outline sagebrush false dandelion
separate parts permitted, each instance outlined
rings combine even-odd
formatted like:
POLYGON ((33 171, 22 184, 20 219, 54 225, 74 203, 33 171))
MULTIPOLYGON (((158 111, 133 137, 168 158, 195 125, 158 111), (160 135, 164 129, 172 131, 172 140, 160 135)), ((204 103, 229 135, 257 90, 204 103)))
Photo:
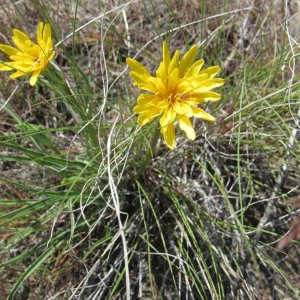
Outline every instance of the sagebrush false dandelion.
POLYGON ((17 78, 31 73, 30 81, 30 85, 34 86, 40 74, 40 73, 46 69, 49 63, 53 58, 55 54, 53 50, 53 43, 51 33, 51 25, 40 22, 37 29, 37 35, 36 37, 37 43, 34 43, 27 34, 17 29, 13 29, 13 35, 12 39, 16 47, 0 44, 0 50, 9 56, 10 61, 4 62, 0 62, 0 71, 10 71, 15 70, 16 72, 10 75, 10 78, 17 78))
POLYGON ((209 121, 215 121, 215 118, 197 106, 209 101, 216 101, 220 99, 221 95, 211 90, 224 84, 224 79, 213 77, 220 72, 220 66, 214 66, 201 70, 204 63, 203 58, 194 62, 198 51, 198 46, 194 45, 180 60, 180 51, 177 49, 172 59, 170 56, 170 51, 166 41, 163 44, 163 59, 156 72, 156 77, 153 77, 142 64, 132 58, 127 58, 126 61, 131 70, 130 74, 134 81, 134 85, 141 89, 150 93, 142 93, 137 100, 137 104, 133 109, 134 113, 139 114, 137 123, 142 126, 150 122, 156 117, 160 116, 160 129, 168 148, 175 149, 175 128, 174 124, 177 120, 179 126, 186 134, 189 139, 194 140, 196 135, 190 119, 192 117, 200 118, 209 121))

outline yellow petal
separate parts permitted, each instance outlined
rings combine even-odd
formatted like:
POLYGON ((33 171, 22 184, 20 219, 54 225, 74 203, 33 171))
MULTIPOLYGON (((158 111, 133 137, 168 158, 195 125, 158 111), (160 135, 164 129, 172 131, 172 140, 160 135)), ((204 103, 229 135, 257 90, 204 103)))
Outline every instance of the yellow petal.
POLYGON ((152 110, 148 110, 139 115, 138 120, 139 121, 137 121, 140 126, 142 126, 152 121, 155 117, 159 116, 162 112, 162 110, 158 108, 154 107, 150 109, 152 110))
POLYGON ((162 79, 166 78, 167 76, 168 66, 165 66, 167 65, 163 62, 161 62, 156 72, 156 76, 162 79))
POLYGON ((212 116, 206 112, 202 109, 195 107, 192 108, 193 111, 193 115, 194 117, 203 119, 208 121, 212 121, 213 122, 217 120, 212 116))
POLYGON ((11 62, 0 62, 0 71, 9 71, 13 69, 12 65, 11 67, 11 62))
POLYGON ((17 29, 13 29, 13 31, 14 35, 13 35, 12 39, 16 46, 22 51, 24 51, 28 49, 29 48, 27 44, 24 42, 29 41, 31 41, 28 35, 21 31, 17 29))
POLYGON ((157 107, 163 110, 167 108, 169 106, 168 102, 164 99, 159 101, 158 102, 156 105, 157 107))
POLYGON ((203 82, 208 79, 208 75, 206 74, 201 74, 203 75, 198 75, 188 78, 189 77, 185 77, 178 81, 177 88, 177 92, 180 93, 195 92, 194 89, 196 89, 202 86, 202 82, 203 82))
POLYGON ((6 45, 0 44, 0 50, 9 56, 14 55, 19 51, 15 48, 8 45, 6 45))
POLYGON ((196 75, 187 79, 194 85, 198 85, 204 81, 210 79, 208 74, 204 74, 206 73, 202 74, 196 75))
POLYGON ((171 109, 167 108, 164 111, 164 112, 161 118, 160 119, 160 123, 161 127, 167 126, 168 125, 174 122, 174 121, 176 117, 176 112, 171 109))
POLYGON ((18 71, 10 75, 9 77, 13 79, 26 75, 27 74, 23 72, 18 70, 18 71))
POLYGON ((21 61, 25 60, 27 56, 23 54, 25 53, 22 52, 18 52, 14 55, 11 55, 9 58, 14 61, 21 61))
POLYGON ((137 105, 133 108, 133 112, 136 114, 145 112, 149 110, 149 106, 143 105, 137 105))
POLYGON ((147 77, 146 77, 142 74, 138 72, 134 71, 130 72, 130 74, 131 76, 137 84, 142 83, 147 83, 147 77))
POLYGON ((197 45, 193 45, 190 50, 184 55, 179 63, 179 73, 181 77, 185 72, 186 72, 188 68, 190 68, 192 64, 195 59, 198 52, 198 47, 197 45))
POLYGON ((174 149, 175 147, 175 131, 174 124, 172 123, 166 126, 161 128, 161 133, 162 133, 164 138, 167 145, 170 149, 174 149))
POLYGON ((50 62, 54 57, 55 55, 55 51, 51 51, 51 52, 48 57, 48 61, 50 62))
POLYGON ((150 120, 148 116, 147 112, 145 112, 143 113, 138 116, 138 120, 137 121, 138 125, 143 126, 149 122, 150 120))
POLYGON ((178 67, 180 52, 179 50, 176 50, 174 55, 168 67, 168 74, 171 74, 174 69, 177 68, 178 68, 178 67))
POLYGON ((185 116, 180 116, 180 118, 178 118, 178 122, 180 127, 183 131, 185 131, 187 138, 194 140, 196 136, 192 125, 189 119, 185 116))
POLYGON ((131 70, 146 77, 147 77, 151 76, 147 70, 142 64, 135 60, 130 58, 126 58, 126 62, 128 66, 129 66, 131 70))
POLYGON ((17 60, 10 62, 9 61, 9 66, 10 66, 15 69, 19 71, 23 71, 23 72, 27 73, 31 71, 33 62, 31 61, 22 60, 20 59, 21 60, 17 60))
POLYGON ((31 86, 34 86, 35 85, 38 78, 40 74, 40 70, 38 70, 34 72, 33 73, 31 77, 29 82, 31 86))
POLYGON ((170 52, 168 44, 165 41, 163 44, 163 62, 166 64, 167 68, 170 62, 170 52))
MULTIPOLYGON (((143 76, 142 74, 138 73, 133 71, 133 72, 130 73, 131 76, 134 80, 136 85, 141 89, 153 92, 154 93, 158 92, 157 91, 156 87, 153 85, 150 79, 152 78, 150 77, 148 78, 143 76)), ((156 77, 155 79, 157 79, 156 77)))
POLYGON ((191 93, 191 97, 195 97, 198 101, 198 103, 202 102, 200 103, 211 101, 217 101, 221 99, 221 95, 217 93, 210 91, 206 92, 194 93, 191 93))
POLYGON ((51 37, 51 27, 49 23, 46 23, 43 30, 43 38, 44 40, 48 40, 49 37, 51 37))
POLYGON ((153 83, 155 85, 156 91, 152 91, 155 93, 158 92, 163 95, 167 92, 165 83, 164 82, 161 78, 157 78, 153 77, 148 80, 153 83))
POLYGON ((38 24, 37 33, 37 42, 41 47, 41 43, 43 42, 43 34, 44 24, 45 23, 41 22, 38 24))
POLYGON ((138 97, 137 102, 140 105, 146 105, 150 103, 154 98, 155 97, 156 97, 155 95, 147 94, 142 94, 138 97))
POLYGON ((177 84, 178 84, 179 70, 178 68, 175 68, 171 73, 169 76, 168 81, 167 88, 167 90, 170 94, 174 89, 177 84))
POLYGON ((206 101, 195 98, 188 98, 186 99, 185 99, 184 103, 190 106, 190 107, 194 107, 195 105, 204 103, 206 101))
POLYGON ((48 38, 45 45, 44 51, 46 54, 50 52, 51 49, 52 51, 53 46, 53 42, 51 37, 48 37, 48 38))
POLYGON ((211 78, 213 79, 208 79, 201 82, 201 85, 197 88, 195 88, 193 92, 198 93, 202 92, 206 92, 212 89, 223 85, 224 84, 224 80, 220 78, 211 78))
POLYGON ((203 74, 207 74, 208 76, 208 78, 212 78, 221 71, 221 68, 218 66, 211 66, 213 67, 209 67, 203 70, 198 73, 199 75, 203 74))
POLYGON ((165 41, 163 44, 163 60, 160 64, 159 67, 156 72, 156 76, 162 79, 166 79, 166 78, 168 75, 168 69, 170 62, 170 53, 168 45, 165 41))
POLYGON ((148 115, 151 119, 151 120, 157 116, 160 116, 158 115, 162 114, 163 110, 157 107, 152 107, 151 110, 150 109, 148 115))
POLYGON ((189 77, 193 76, 198 75, 198 74, 200 71, 204 63, 204 61, 205 60, 201 59, 197 61, 196 61, 188 70, 184 76, 185 77, 189 77))
MULTIPOLYGON (((133 110, 134 113, 142 113, 142 112, 151 110, 156 107, 157 107, 158 99, 153 99, 153 100, 146 104, 140 105, 139 104, 134 107, 133 110)), ((162 112, 162 109, 161 110, 162 112)))
POLYGON ((174 111, 179 114, 181 115, 185 115, 189 117, 191 117, 193 114, 192 108, 187 104, 183 102, 177 102, 173 107, 174 111))

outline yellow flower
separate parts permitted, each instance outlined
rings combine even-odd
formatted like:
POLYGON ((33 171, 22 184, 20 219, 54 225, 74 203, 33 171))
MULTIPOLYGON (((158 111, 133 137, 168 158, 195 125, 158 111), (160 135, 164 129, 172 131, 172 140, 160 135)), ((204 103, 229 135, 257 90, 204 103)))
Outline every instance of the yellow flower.
POLYGON ((0 62, 0 71, 7 71, 16 70, 16 72, 11 75, 10 74, 10 78, 16 78, 27 74, 32 73, 30 80, 30 85, 35 85, 37 79, 42 71, 46 69, 49 63, 54 57, 55 53, 52 49, 53 47, 53 43, 51 35, 51 29, 50 24, 45 24, 42 22, 40 22, 37 29, 37 43, 32 42, 29 36, 23 32, 17 29, 13 29, 13 35, 12 39, 17 48, 6 45, 0 44, 0 50, 9 56, 10 61, 6 62, 0 62))
POLYGON ((204 63, 203 58, 195 62, 194 61, 198 52, 198 46, 195 45, 179 60, 180 53, 178 49, 171 59, 169 48, 165 41, 163 44, 163 60, 160 64, 156 72, 156 78, 151 75, 142 64, 133 59, 127 57, 126 61, 131 70, 130 74, 134 81, 135 86, 151 93, 142 93, 137 100, 137 105, 133 108, 134 113, 139 114, 138 120, 138 124, 142 126, 150 122, 156 117, 160 116, 160 122, 161 132, 169 149, 174 149, 175 145, 175 130, 174 123, 177 119, 180 128, 184 131, 189 139, 194 140, 196 135, 189 117, 201 118, 210 121, 215 121, 215 118, 197 106, 208 101, 216 101, 221 98, 220 94, 211 91, 212 89, 223 85, 225 80, 213 77, 220 71, 220 67, 214 66, 201 70, 204 63))

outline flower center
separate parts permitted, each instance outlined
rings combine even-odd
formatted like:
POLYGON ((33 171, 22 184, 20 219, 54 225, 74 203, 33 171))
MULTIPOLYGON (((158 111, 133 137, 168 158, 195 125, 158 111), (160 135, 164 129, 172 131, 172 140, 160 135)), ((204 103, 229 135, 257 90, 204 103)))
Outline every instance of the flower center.
POLYGON ((168 102, 169 107, 172 107, 176 104, 180 103, 184 103, 186 98, 188 97, 184 94, 180 93, 174 93, 176 94, 171 93, 168 97, 167 100, 167 104, 168 102))

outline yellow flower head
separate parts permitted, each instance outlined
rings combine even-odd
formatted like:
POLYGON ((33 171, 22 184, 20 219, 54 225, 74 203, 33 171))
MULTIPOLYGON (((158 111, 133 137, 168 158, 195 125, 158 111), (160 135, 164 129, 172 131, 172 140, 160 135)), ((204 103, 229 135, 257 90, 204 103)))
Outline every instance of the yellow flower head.
POLYGON ((0 50, 9 56, 10 61, 6 62, 0 62, 0 71, 7 71, 16 70, 16 72, 11 75, 10 74, 10 78, 16 78, 27 74, 32 73, 30 80, 30 85, 35 85, 37 79, 42 71, 46 69, 49 63, 54 57, 55 53, 52 49, 53 47, 53 43, 51 35, 51 29, 50 24, 45 24, 42 22, 40 22, 37 29, 37 43, 32 42, 29 36, 23 32, 17 29, 13 29, 13 35, 12 39, 17 48, 6 45, 0 44, 0 50))
POLYGON ((134 113, 139 114, 138 120, 138 124, 142 126, 152 121, 155 117, 160 116, 160 123, 161 131, 166 143, 170 149, 174 149, 175 145, 175 130, 174 123, 177 119, 180 128, 184 131, 189 139, 195 140, 195 132, 189 118, 192 117, 201 118, 210 121, 215 121, 215 118, 197 106, 208 101, 216 101, 221 98, 220 94, 211 91, 212 89, 223 85, 225 80, 213 77, 220 71, 220 67, 214 66, 201 70, 204 63, 203 58, 195 62, 194 61, 198 52, 198 46, 195 45, 179 60, 180 53, 178 49, 171 59, 169 48, 166 42, 163 43, 163 60, 160 64, 156 72, 156 78, 151 75, 142 64, 133 59, 127 57, 126 61, 131 70, 131 75, 134 80, 134 85, 151 93, 142 93, 137 100, 137 105, 133 108, 134 113))

